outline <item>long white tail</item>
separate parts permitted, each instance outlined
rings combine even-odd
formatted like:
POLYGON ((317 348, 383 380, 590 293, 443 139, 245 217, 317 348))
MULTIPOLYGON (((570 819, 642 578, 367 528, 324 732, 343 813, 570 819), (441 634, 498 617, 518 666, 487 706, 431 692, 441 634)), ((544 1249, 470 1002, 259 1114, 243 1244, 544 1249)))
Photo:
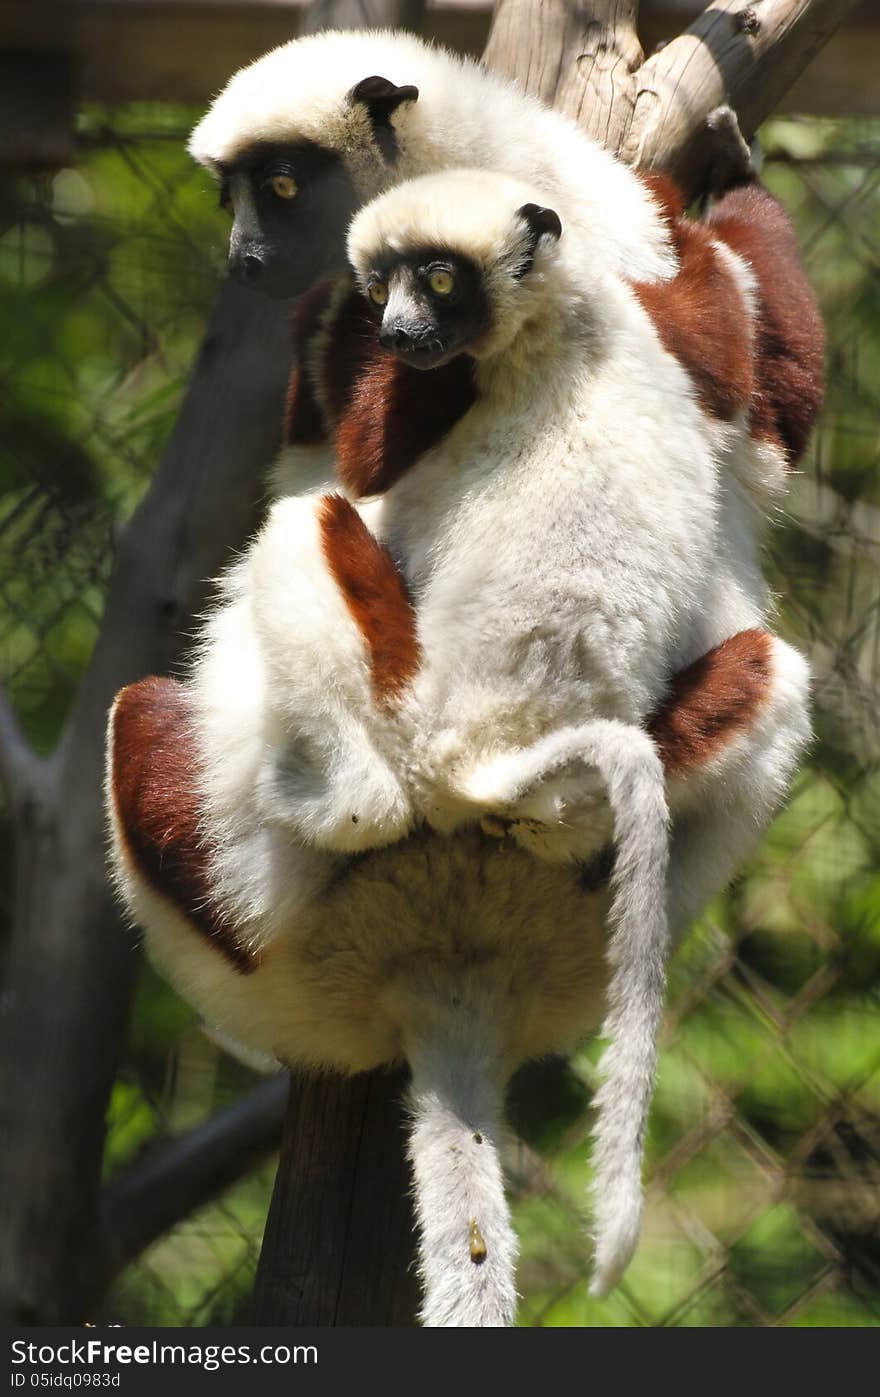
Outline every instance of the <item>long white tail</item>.
POLYGON ((596 772, 604 786, 614 822, 616 857, 612 884, 609 1007, 602 1033, 610 1042, 601 1063, 602 1083, 596 1097, 598 1113, 594 1136, 595 1266, 592 1294, 603 1295, 615 1284, 633 1254, 638 1238, 642 1207, 641 1165, 644 1135, 653 1089, 669 942, 666 879, 669 849, 668 817, 663 766, 652 739, 640 728, 615 720, 598 719, 550 734, 524 750, 495 756, 469 773, 463 787, 466 797, 491 812, 543 821, 557 841, 562 858, 578 856, 580 831, 594 838, 596 822, 596 772))
POLYGON ((427 1326, 501 1327, 513 1324, 516 1307, 515 1272, 517 1245, 506 1201, 498 1149, 504 1082, 494 1049, 496 1024, 453 990, 439 1004, 435 999, 407 1048, 412 1074, 410 1097, 412 1120, 409 1144, 419 1236, 419 1269, 423 1287, 422 1323, 427 1326))
POLYGON ((619 723, 589 724, 596 736, 588 745, 589 754, 606 783, 615 826, 616 859, 612 880, 609 1005, 601 1034, 610 1041, 601 1061, 602 1082, 595 1099, 598 1113, 594 1136, 594 1196, 595 1262, 591 1293, 601 1297, 613 1287, 636 1250, 641 1220, 643 1143, 655 1078, 658 1036, 662 1020, 669 938, 666 902, 666 879, 669 845, 668 820, 662 764, 651 740, 641 732, 619 723))

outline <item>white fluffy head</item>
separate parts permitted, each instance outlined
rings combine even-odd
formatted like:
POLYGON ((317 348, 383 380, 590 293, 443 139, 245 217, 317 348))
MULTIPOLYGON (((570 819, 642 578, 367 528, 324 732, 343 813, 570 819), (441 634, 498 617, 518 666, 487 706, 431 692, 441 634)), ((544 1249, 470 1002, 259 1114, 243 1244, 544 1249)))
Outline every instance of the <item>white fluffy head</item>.
POLYGON ((494 172, 461 169, 425 176, 396 186, 373 200, 355 216, 349 231, 348 257, 363 290, 371 269, 395 255, 421 254, 435 248, 469 259, 478 268, 492 312, 493 331, 479 350, 481 357, 505 348, 519 328, 553 295, 560 267, 557 235, 546 233, 536 239, 522 210, 527 206, 547 207, 547 196, 515 179, 494 172))
MULTIPOLYGON (((193 157, 215 173, 232 163, 256 143, 311 141, 328 150, 337 150, 355 175, 359 167, 377 160, 372 126, 364 105, 349 99, 350 91, 363 79, 377 74, 401 86, 426 83, 437 88, 440 74, 448 75, 452 67, 476 69, 474 64, 430 47, 412 35, 385 30, 347 32, 327 31, 283 44, 235 73, 193 132, 188 147, 193 157)), ((395 114, 394 126, 406 122, 406 109, 395 114)))

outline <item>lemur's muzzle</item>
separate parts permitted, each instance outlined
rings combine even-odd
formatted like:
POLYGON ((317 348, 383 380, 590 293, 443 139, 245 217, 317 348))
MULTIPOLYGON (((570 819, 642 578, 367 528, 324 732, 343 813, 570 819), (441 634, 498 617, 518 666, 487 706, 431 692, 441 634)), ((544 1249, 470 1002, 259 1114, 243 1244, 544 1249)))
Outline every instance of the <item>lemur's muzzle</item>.
POLYGON ((382 346, 410 367, 421 369, 431 369, 443 363, 449 356, 448 349, 435 334, 421 335, 406 328, 401 324, 392 322, 391 324, 383 324, 379 334, 379 341, 382 346))

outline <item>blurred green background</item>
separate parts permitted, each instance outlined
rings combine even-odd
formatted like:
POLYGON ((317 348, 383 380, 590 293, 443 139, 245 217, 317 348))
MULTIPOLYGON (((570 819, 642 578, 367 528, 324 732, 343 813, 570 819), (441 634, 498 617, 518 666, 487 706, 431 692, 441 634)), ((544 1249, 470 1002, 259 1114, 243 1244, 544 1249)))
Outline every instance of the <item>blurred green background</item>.
MULTIPOLYGON (((522 1247, 522 1323, 536 1325, 871 1325, 880 1320, 880 1033, 877 1014, 880 959, 880 744, 877 739, 880 633, 880 123, 785 119, 764 128, 765 178, 793 215, 827 323, 829 388, 822 426, 777 520, 769 565, 778 590, 780 632, 808 653, 815 668, 816 740, 788 807, 734 890, 710 909, 676 956, 648 1156, 648 1205, 643 1244, 622 1286, 604 1303, 587 1296, 589 1246, 583 1221, 595 1048, 569 1064, 538 1064, 519 1075, 509 1110, 521 1140, 509 1154, 522 1247)), ((0 669, 36 750, 50 752, 95 641, 118 528, 140 498, 169 433, 222 268, 227 224, 208 179, 191 165, 182 144, 197 112, 142 104, 80 113, 75 166, 47 178, 4 180, 0 195, 0 669)), ((224 1324, 244 1315, 274 1174, 269 1164, 151 1248, 118 1279, 94 1320, 135 1324, 224 1324)), ((154 1139, 205 1118, 251 1085, 254 1077, 202 1034, 189 1011, 149 969, 143 969, 125 1060, 112 1097, 105 1167, 108 1178, 154 1139)), ((0 887, 5 936, 12 889, 7 838, 0 887)))

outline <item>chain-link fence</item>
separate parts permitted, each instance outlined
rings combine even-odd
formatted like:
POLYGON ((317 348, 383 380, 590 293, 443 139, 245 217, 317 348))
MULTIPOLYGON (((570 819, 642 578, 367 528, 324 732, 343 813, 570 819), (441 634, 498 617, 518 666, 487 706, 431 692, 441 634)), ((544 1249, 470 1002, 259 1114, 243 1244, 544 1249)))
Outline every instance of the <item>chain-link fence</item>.
MULTIPOLYGON (((604 1303, 587 1297, 589 1248, 582 1222, 595 1051, 588 1049, 569 1065, 541 1063, 520 1074, 510 1110, 523 1142, 510 1157, 522 1247, 522 1322, 534 1324, 871 1324, 880 1320, 880 1038, 876 1020, 880 941, 880 777, 877 700, 880 665, 880 123, 779 120, 765 129, 766 179, 792 212, 825 314, 829 339, 827 409, 807 462, 793 483, 773 536, 771 566, 779 592, 779 630, 809 654, 816 673, 816 741, 788 805, 735 889, 711 908, 676 956, 648 1155, 648 1207, 643 1243, 624 1284, 604 1303)), ((76 165, 47 179, 7 181, 0 197, 0 665, 27 733, 39 751, 50 751, 96 638, 117 527, 142 492, 170 428, 216 282, 226 228, 214 195, 181 148, 191 112, 130 106, 81 114, 76 165)), ((156 1244, 122 1275, 94 1318, 132 1323, 199 1324, 240 1318, 249 1293, 273 1176, 266 1166, 156 1244)), ((111 1102, 106 1167, 109 1176, 156 1137, 201 1119, 245 1089, 251 1076, 201 1034, 189 1010, 147 969, 135 1003, 128 1053, 111 1102)), ((0 893, 8 913, 12 875, 6 867, 0 893)))

